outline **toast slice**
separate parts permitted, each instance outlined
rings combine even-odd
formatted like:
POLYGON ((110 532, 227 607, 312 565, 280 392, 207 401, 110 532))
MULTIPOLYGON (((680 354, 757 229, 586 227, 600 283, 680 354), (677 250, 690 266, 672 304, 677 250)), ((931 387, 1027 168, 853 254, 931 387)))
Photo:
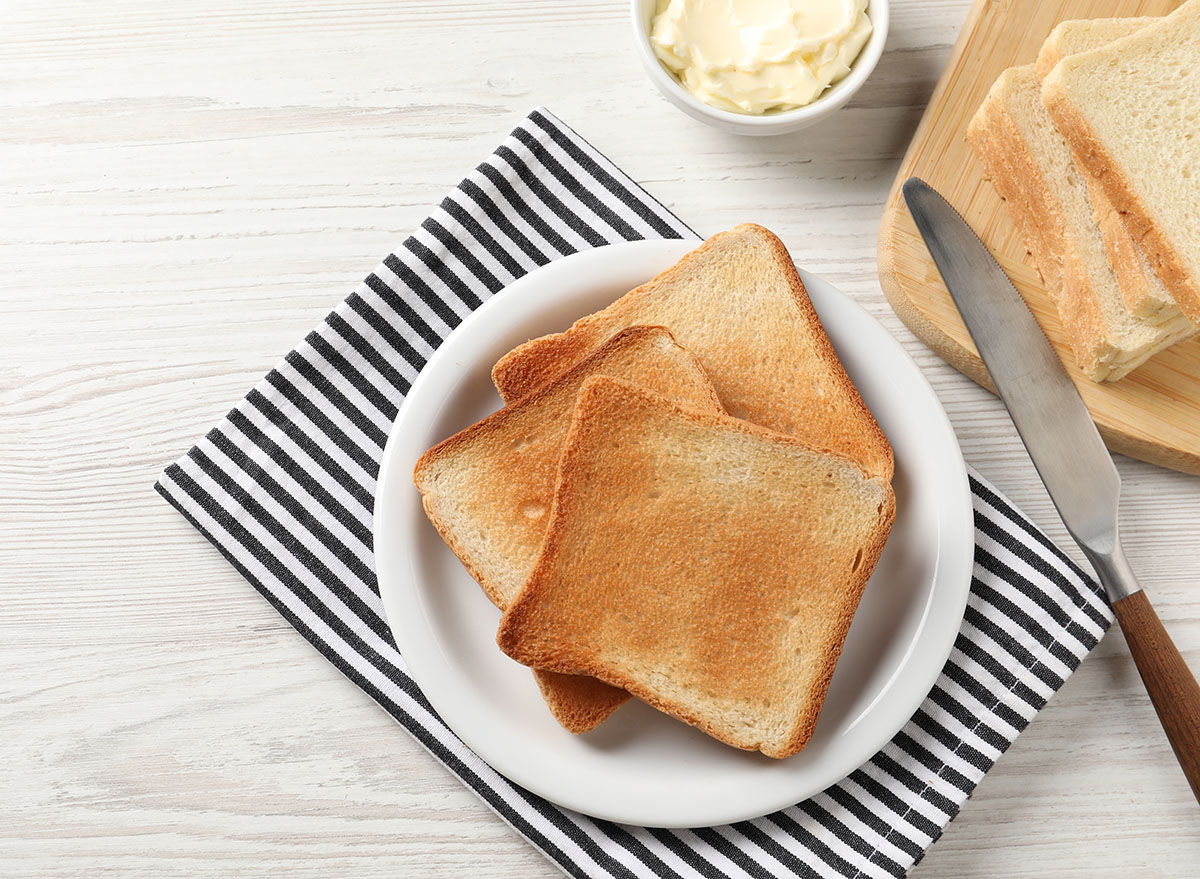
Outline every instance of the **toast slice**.
POLYGON ((1200 106, 1200 0, 1190 0, 1173 13, 1105 46, 1067 56, 1048 73, 1043 85, 1043 98, 1050 114, 1085 169, 1094 176, 1181 310, 1193 320, 1200 321, 1200 138, 1196 137, 1200 106))
POLYGON ((598 677, 729 744, 782 759, 802 749, 811 736, 850 623, 894 520, 895 504, 890 483, 841 456, 811 449, 798 440, 724 415, 684 408, 620 380, 598 375, 583 384, 562 460, 560 480, 546 540, 532 575, 501 621, 497 642, 513 659, 531 666, 598 677))
POLYGON ((869 473, 890 478, 893 468, 891 448, 838 360, 785 247, 771 232, 757 225, 745 224, 711 238, 671 268, 597 313, 581 319, 564 332, 531 340, 505 355, 495 366, 492 378, 505 401, 516 399, 554 378, 621 329, 634 324, 659 324, 669 327, 677 340, 696 354, 729 414, 783 433, 794 435, 814 446, 840 453, 860 463, 869 473))
POLYGON ((1119 380, 1157 352, 1195 333, 1198 328, 1180 314, 1158 326, 1132 317, 1109 261, 1099 226, 1095 222, 1084 175, 1077 169, 1066 141, 1061 137, 1041 101, 1040 82, 1033 64, 1009 69, 1001 74, 968 127, 968 136, 1031 251, 1055 304, 1081 371, 1097 382, 1119 380))
MULTIPOLYGON (((1116 210, 1094 178, 1084 171, 1094 217, 1099 227, 1108 257, 1128 309, 1133 316, 1154 323, 1163 323, 1174 319, 1181 313, 1172 296, 1157 276, 1116 210)), ((1130 34, 1158 20, 1152 17, 1076 20, 1061 22, 1051 33, 1041 47, 1036 64, 1039 77, 1044 78, 1062 58, 1099 47, 1130 34)))
MULTIPOLYGON (((559 459, 579 387, 588 376, 602 373, 635 381, 676 402, 721 413, 717 397, 693 354, 677 344, 663 327, 638 327, 625 330, 554 382, 443 441, 425 453, 417 463, 413 474, 429 519, 497 607, 507 609, 531 571, 543 541, 553 499, 559 459)), ((626 693, 589 678, 537 673, 539 686, 553 714, 564 727, 576 733, 592 729, 628 698, 626 693)))

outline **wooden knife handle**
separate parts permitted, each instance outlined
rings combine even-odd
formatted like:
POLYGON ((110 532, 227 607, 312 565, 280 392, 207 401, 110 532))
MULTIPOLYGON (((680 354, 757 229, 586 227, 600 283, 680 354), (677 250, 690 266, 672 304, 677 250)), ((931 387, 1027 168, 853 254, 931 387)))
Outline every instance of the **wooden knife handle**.
POLYGON ((1200 802, 1200 685, 1184 661, 1143 591, 1137 591, 1112 605, 1140 674, 1171 745, 1195 796, 1200 802))

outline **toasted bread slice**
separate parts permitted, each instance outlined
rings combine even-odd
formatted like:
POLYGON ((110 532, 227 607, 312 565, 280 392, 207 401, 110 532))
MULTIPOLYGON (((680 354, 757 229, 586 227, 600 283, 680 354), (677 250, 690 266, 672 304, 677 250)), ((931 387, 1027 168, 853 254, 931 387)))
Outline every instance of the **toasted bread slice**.
MULTIPOLYGON (((1158 324, 1175 320, 1181 313, 1173 298, 1158 277, 1116 210, 1095 179, 1076 162, 1087 182, 1087 190, 1108 256, 1127 308, 1134 317, 1158 324)), ((1038 55, 1036 66, 1039 77, 1044 78, 1063 57, 1097 48, 1139 30, 1159 19, 1151 17, 1075 20, 1061 22, 1045 40, 1038 55)))
POLYGON ((1094 176, 1184 314, 1200 322, 1200 139, 1196 136, 1200 104, 1200 0, 1190 0, 1171 14, 1105 46, 1065 57, 1045 78, 1042 95, 1049 112, 1081 164, 1094 176))
POLYGON ((534 571, 501 623, 497 643, 511 657, 530 666, 598 677, 729 744, 782 759, 801 750, 811 737, 851 620, 894 520, 895 502, 889 482, 841 456, 813 450, 798 440, 727 416, 681 407, 620 380, 598 375, 583 383, 566 446, 548 534, 534 571))
MULTIPOLYGON (((716 412, 722 411, 714 391, 694 355, 677 344, 663 327, 636 327, 625 330, 554 382, 447 439, 423 454, 413 472, 428 517, 495 605, 505 610, 531 571, 544 538, 557 475, 558 462, 579 387, 588 376, 602 373, 632 380, 677 402, 716 412)), ((538 682, 552 712, 564 727, 578 733, 594 727, 628 698, 627 694, 592 679, 540 673, 538 682)))
POLYGON ((579 320, 565 332, 532 340, 507 353, 494 367, 493 380, 505 401, 516 399, 554 378, 621 329, 634 324, 659 324, 669 327, 678 341, 696 354, 730 415, 800 438, 817 448, 829 449, 859 462, 871 474, 891 478, 893 463, 890 446, 839 362, 784 245, 763 227, 747 223, 713 237, 669 269, 601 311, 579 320))
POLYGON ((1075 167, 1069 146, 1057 131, 1040 99, 1040 82, 1032 65, 1007 69, 999 77, 968 127, 968 136, 1020 230, 1057 305, 1063 326, 1081 370, 1095 381, 1113 381, 1123 377, 1157 352, 1195 333, 1198 328, 1179 313, 1157 326, 1132 316, 1117 279, 1109 263, 1101 231, 1094 218, 1084 175, 1075 167))

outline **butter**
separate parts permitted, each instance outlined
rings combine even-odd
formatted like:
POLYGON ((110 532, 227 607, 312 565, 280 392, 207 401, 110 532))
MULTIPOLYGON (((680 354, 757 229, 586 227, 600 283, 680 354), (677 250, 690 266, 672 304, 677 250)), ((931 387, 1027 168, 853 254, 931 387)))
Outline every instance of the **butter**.
POLYGON ((808 105, 834 83, 845 77, 871 34, 872 26, 866 11, 869 0, 658 0, 650 37, 656 55, 692 95, 711 106, 735 112, 756 115, 808 105))

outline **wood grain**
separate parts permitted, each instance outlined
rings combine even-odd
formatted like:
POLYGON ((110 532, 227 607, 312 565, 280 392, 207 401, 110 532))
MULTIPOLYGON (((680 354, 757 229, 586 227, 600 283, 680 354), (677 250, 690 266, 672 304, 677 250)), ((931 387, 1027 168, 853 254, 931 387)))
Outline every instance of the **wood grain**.
POLYGON ((954 205, 985 242, 1026 299, 1078 387, 1110 449, 1188 473, 1200 473, 1200 339, 1192 339, 1160 353, 1122 381, 1098 384, 1088 379, 1076 365, 1053 302, 1027 254, 1025 245, 995 190, 983 177, 984 169, 965 140, 965 129, 998 74, 1006 67, 1033 62, 1044 38, 1059 21, 1076 18, 1165 14, 1178 5, 1177 0, 1050 0, 977 0, 899 170, 885 207, 879 240, 880 281, 891 305, 909 328, 959 370, 987 387, 991 386, 984 367, 901 198, 898 186, 911 175, 922 177, 954 205))
MULTIPOLYGON (((7 0, 0 54, 0 647, 0 874, 9 879, 238 876, 546 879, 560 875, 295 633, 151 488, 157 473, 207 429, 537 103, 546 104, 704 234, 751 219, 778 231, 802 265, 829 279, 884 323, 921 365, 951 417, 967 458, 1065 546, 1066 537, 999 402, 932 353, 895 318, 876 281, 875 234, 890 182, 967 13, 968 0, 894 0, 887 54, 855 101, 819 127, 793 136, 748 140, 712 131, 672 110, 649 86, 630 47, 625 3, 465 2, 235 2, 7 0)), ((1001 760, 916 871, 913 879, 1194 877, 1200 853, 1193 802, 1118 631, 1106 639, 1001 760)), ((1196 479, 1121 458, 1125 548, 1186 660, 1200 665, 1200 605, 1192 547, 1200 544, 1196 479)))
POLYGON ((1114 611, 1160 721, 1193 793, 1200 803, 1200 686, 1159 619, 1144 591, 1138 591, 1113 604, 1114 611))

